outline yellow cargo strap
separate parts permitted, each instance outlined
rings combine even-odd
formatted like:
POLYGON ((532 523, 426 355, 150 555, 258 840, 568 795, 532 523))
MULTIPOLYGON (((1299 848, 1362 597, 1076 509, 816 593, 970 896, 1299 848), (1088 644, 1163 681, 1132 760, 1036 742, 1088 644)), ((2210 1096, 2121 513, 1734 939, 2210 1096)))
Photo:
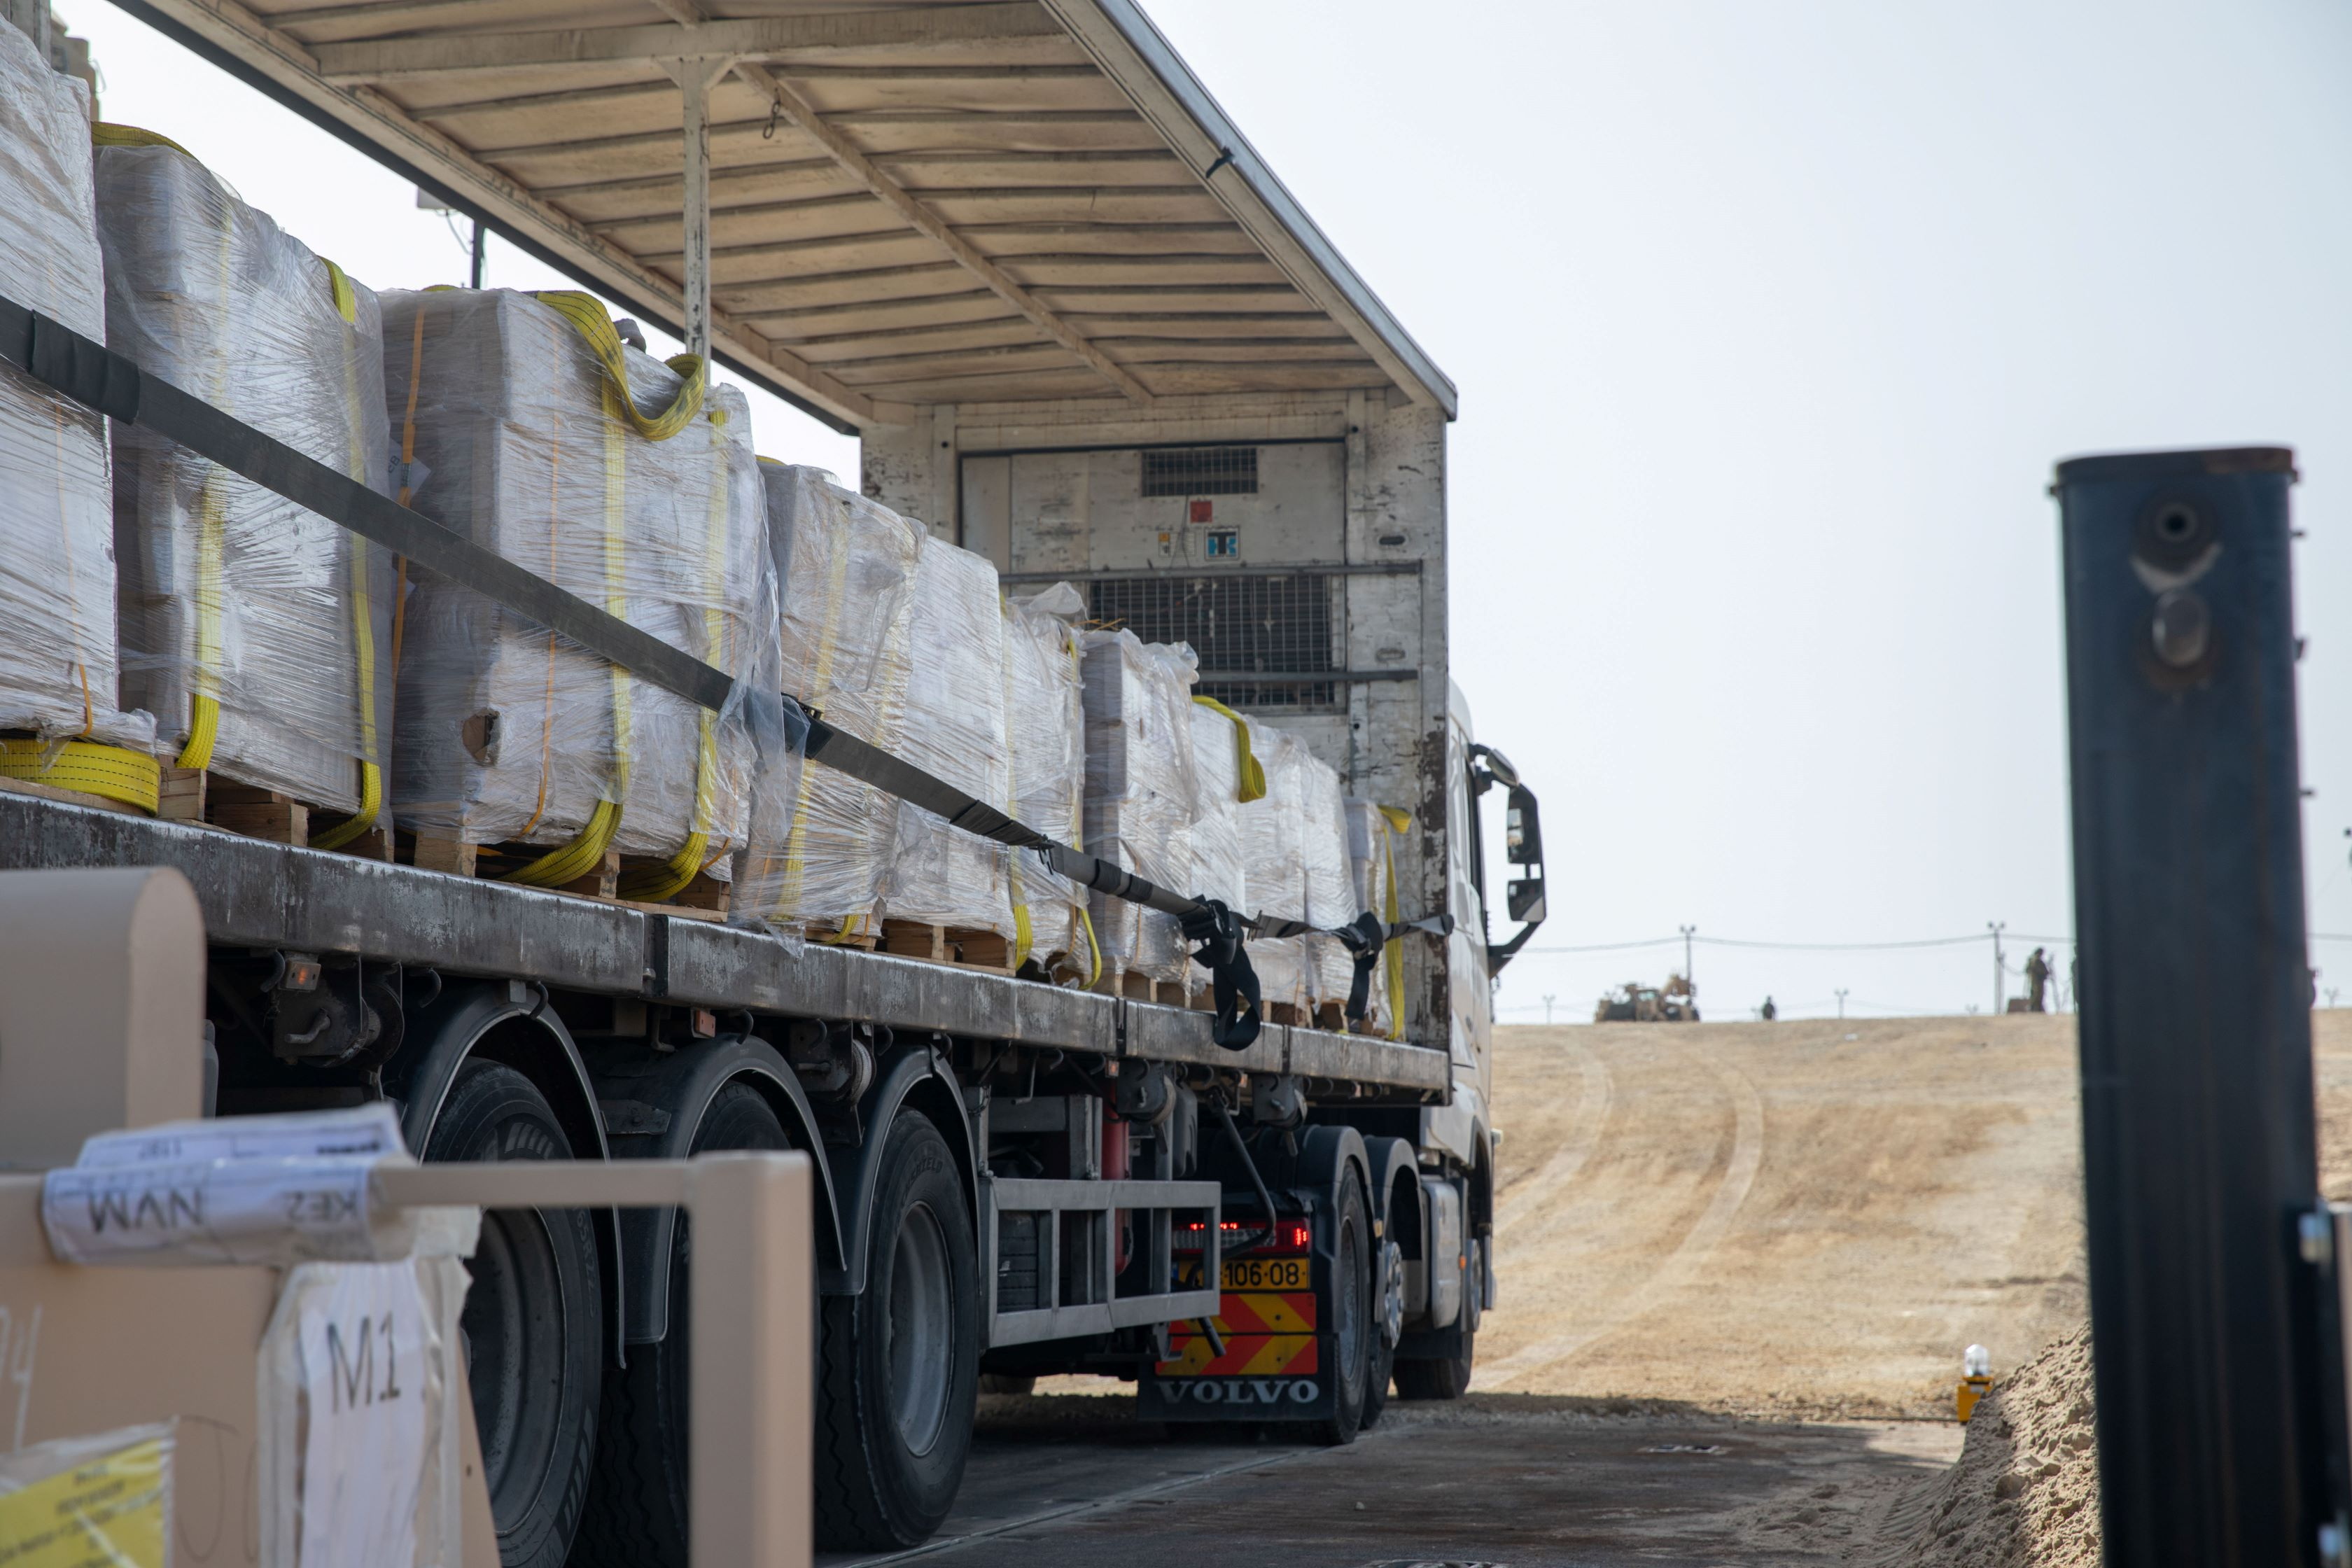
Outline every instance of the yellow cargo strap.
MULTIPOLYGON (((375 654, 369 575, 369 542, 361 534, 342 530, 350 554, 355 657, 361 736, 359 809, 350 818, 310 838, 312 848, 337 849, 373 829, 383 803, 382 770, 373 758, 381 755, 375 687, 375 654)), ((357 292, 344 271, 331 259, 322 258, 336 311, 351 331, 344 335, 343 379, 351 434, 349 476, 364 483, 376 477, 367 474, 362 398, 356 352, 358 307, 357 292)))
POLYGON ((152 814, 158 809, 161 765, 155 758, 130 749, 81 741, 46 743, 33 739, 0 738, 0 776, 99 796, 133 805, 152 814))
MULTIPOLYGON (((561 313, 586 340, 606 370, 602 385, 604 423, 604 521, 603 558, 606 612, 625 621, 626 437, 622 421, 660 440, 677 433, 700 406, 701 386, 699 361, 688 387, 660 419, 676 422, 653 436, 629 397, 618 338, 608 317, 590 295, 568 291, 549 291, 535 296, 561 313)), ((613 797, 599 800, 587 823, 572 840, 499 879, 533 888, 561 886, 588 875, 600 865, 618 828, 630 775, 630 673, 617 664, 612 664, 613 797)))
MULTIPOLYGON (((821 707, 830 700, 835 660, 838 650, 838 626, 844 613, 850 551, 837 540, 826 577, 823 628, 805 700, 821 707)), ((804 889, 807 869, 806 832, 815 774, 803 767, 794 805, 793 818, 786 837, 785 861, 778 907, 798 910, 804 889)), ((862 932, 870 910, 856 916, 856 930, 852 930, 852 917, 843 916, 839 931, 819 940, 836 944, 862 932)))
MULTIPOLYGON (((191 684, 189 732, 175 765, 184 770, 208 769, 218 733, 224 600, 225 503, 219 492, 220 469, 207 463, 197 498, 198 517, 195 649, 191 684)), ((225 320, 230 305, 232 230, 225 225, 221 232, 218 260, 219 308, 225 320)), ((213 405, 226 411, 229 407, 226 354, 211 388, 213 405)), ((140 132, 142 139, 121 145, 172 145, 167 140, 140 132)))
MULTIPOLYGON (((54 749, 33 742, 0 741, 0 774, 123 801, 152 813, 157 809, 161 765, 143 753, 87 742, 70 742, 44 766, 40 759, 54 749)), ((219 655, 219 506, 208 482, 200 494, 198 671, 217 668, 219 655)), ((126 125, 100 121, 91 125, 92 147, 162 146, 186 155, 184 148, 162 134, 126 125)), ((183 758, 193 752, 207 760, 217 731, 218 712, 215 699, 201 690, 192 699, 191 732, 183 758)), ((84 669, 85 735, 93 723, 84 669)), ((205 763, 182 761, 177 765, 202 767, 205 763)))
MULTIPOLYGON (((1382 836, 1385 891, 1383 920, 1392 926, 1402 918, 1394 872, 1392 838, 1409 830, 1412 819, 1409 813, 1400 808, 1376 806, 1391 832, 1382 836)), ((1404 982, 1402 938, 1389 940, 1384 948, 1383 962, 1389 1003, 1389 1029, 1387 1037, 1397 1040, 1404 1037, 1404 982)))
POLYGON ((539 291, 534 297, 565 317, 582 335, 603 365, 608 386, 608 402, 640 435, 653 441, 666 440, 684 430, 703 406, 707 383, 707 367, 701 356, 680 353, 665 363, 683 378, 683 385, 668 407, 650 418, 638 411, 629 390, 622 340, 602 304, 593 295, 572 290, 539 291))
POLYGON ((1237 799, 1238 803, 1250 803, 1265 798, 1267 787, 1263 767, 1252 750, 1248 720, 1212 697, 1195 695, 1192 700, 1228 719, 1234 726, 1236 755, 1237 799))
POLYGON ((121 123, 99 121, 91 123, 91 137, 94 147, 163 147, 193 158, 185 149, 171 139, 154 132, 121 123))
MULTIPOLYGON (((717 856, 710 853, 709 827, 714 809, 719 758, 712 711, 698 707, 698 730, 696 787, 689 835, 678 851, 661 866, 635 868, 622 879, 619 890, 626 897, 661 903, 676 897, 700 873, 729 851, 724 843, 717 856)), ((731 543, 730 475, 725 445, 714 430, 711 439, 715 470, 707 531, 703 658, 722 670, 732 668, 731 650, 726 647, 728 627, 723 598, 729 547, 731 543)), ((713 426, 723 423, 723 410, 711 410, 713 426)))
MULTIPOLYGON (((1091 922, 1087 897, 1080 892, 1074 906, 1080 923, 1085 931, 1089 951, 1090 969, 1087 989, 1092 989, 1099 983, 1103 967, 1100 945, 1091 922)), ((1071 783, 1074 805, 1073 819, 1078 826, 1073 835, 1072 848, 1084 850, 1083 829, 1084 776, 1082 768, 1071 783)), ((1066 644, 1070 655, 1075 678, 1083 688, 1083 658, 1079 639, 1074 635, 1066 635, 1066 644)))

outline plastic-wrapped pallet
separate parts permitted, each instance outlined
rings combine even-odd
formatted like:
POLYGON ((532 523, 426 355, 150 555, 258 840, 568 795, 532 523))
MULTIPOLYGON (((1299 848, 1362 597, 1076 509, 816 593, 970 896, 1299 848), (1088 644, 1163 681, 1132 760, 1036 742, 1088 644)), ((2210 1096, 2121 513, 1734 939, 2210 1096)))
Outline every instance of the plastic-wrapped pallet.
MULTIPOLYGON (((1349 851, 1359 907, 1390 924, 1399 920, 1401 904, 1395 880, 1394 839, 1411 822, 1408 816, 1359 798, 1346 801, 1349 851)), ((1365 1032, 1397 1039, 1402 1033, 1403 957, 1401 941, 1388 942, 1368 992, 1368 1011, 1361 1026, 1365 1032)))
MULTIPOLYGON (((439 289, 384 294, 386 384, 402 496, 422 512, 686 652, 744 679, 775 668, 775 590, 747 406, 734 388, 708 388, 701 363, 683 355, 666 365, 623 345, 601 306, 585 294, 439 289)), ((681 894, 699 871, 722 881, 746 837, 754 746, 745 726, 633 676, 463 586, 429 577, 415 584, 401 632, 393 796, 399 825, 438 845, 531 846, 515 852, 508 880, 552 887, 598 874, 608 852, 646 858, 621 878, 624 895, 661 900, 681 894)))
MULTIPOLYGON (((1307 878, 1303 858, 1305 771, 1315 763, 1303 744, 1290 733, 1261 721, 1252 723, 1252 745, 1265 773, 1265 797, 1239 807, 1248 912, 1278 920, 1307 920, 1307 878)), ((1246 946, 1259 980, 1264 1005, 1305 1008, 1310 1002, 1304 937, 1251 940, 1246 946)))
MULTIPOLYGON (((0 773, 155 807, 158 770, 151 752, 153 725, 146 713, 120 710, 114 542, 105 427, 101 417, 56 396, 12 367, 0 365, 0 773)), ((0 284, 9 297, 94 340, 106 335, 102 265, 93 213, 88 89, 54 69, 20 29, 0 24, 0 284)))
POLYGON ((1194 871, 1190 893, 1221 901, 1237 912, 1249 914, 1241 820, 1244 803, 1258 801, 1265 792, 1265 773, 1251 747, 1251 721, 1213 699, 1194 697, 1192 718, 1195 763, 1199 797, 1189 836, 1194 871))
MULTIPOLYGON (((1086 611, 1084 597, 1064 583, 1005 605, 1005 702, 1013 816, 1063 843, 1084 848, 1086 738, 1080 647, 1075 623, 1086 611)), ((1091 986, 1101 970, 1083 896, 1076 886, 1049 868, 1034 851, 1017 851, 1008 865, 1008 892, 1015 927, 1015 964, 1033 960, 1057 981, 1091 986)))
MULTIPOLYGON (((1086 840, 1089 852, 1166 887, 1188 893, 1192 877, 1188 837, 1197 797, 1190 697, 1197 663, 1188 646, 1145 644, 1129 630, 1087 632, 1083 665, 1086 726, 1086 840)), ((1104 955, 1104 985, 1118 975, 1186 984, 1190 953, 1174 916, 1097 893, 1091 896, 1091 919, 1104 955)))
MULTIPOLYGON (((819 710, 827 724, 887 752, 898 748, 907 707, 917 563, 924 531, 919 526, 838 483, 823 468, 761 461, 774 569, 781 583, 782 687, 788 694, 819 710)), ((779 928, 822 938, 870 935, 898 823, 891 796, 820 763, 803 769, 790 805, 785 834, 775 854, 746 868, 742 899, 779 928)))
MULTIPOLYGON (((352 841, 378 823, 393 708, 391 638, 396 584, 390 552, 142 426, 113 426, 123 700, 158 717, 158 743, 173 762, 352 816, 310 840, 324 848, 352 841)), ((389 458, 378 298, 241 200, 184 150, 149 132, 103 124, 95 129, 98 216, 106 260, 108 342, 144 368, 343 474, 382 488, 389 458)))
MULTIPOLYGON (((1309 754, 1301 766, 1301 861, 1306 881, 1306 920, 1325 930, 1348 924, 1360 913, 1350 859, 1343 789, 1336 771, 1309 754)), ((1343 1005, 1349 998, 1354 973, 1354 959, 1337 937, 1311 933, 1304 938, 1308 963, 1309 999, 1317 1005, 1343 1005)))
MULTIPOLYGON (((1011 811, 1005 694, 1005 626, 995 569, 987 559, 925 532, 920 537, 914 578, 906 717, 897 753, 901 759, 999 810, 1011 811)), ((1007 883, 1010 849, 950 826, 938 815, 904 801, 898 803, 897 838, 883 897, 885 946, 894 952, 909 951, 898 922, 950 928, 995 939, 976 946, 971 933, 958 939, 965 961, 1011 969, 1015 930, 1007 883)))

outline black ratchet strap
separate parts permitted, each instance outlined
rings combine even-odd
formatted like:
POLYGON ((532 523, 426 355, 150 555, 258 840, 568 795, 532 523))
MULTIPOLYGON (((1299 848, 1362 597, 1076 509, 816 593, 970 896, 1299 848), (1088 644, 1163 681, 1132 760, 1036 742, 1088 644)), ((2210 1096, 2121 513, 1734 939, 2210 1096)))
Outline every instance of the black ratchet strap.
POLYGON ((1180 917, 1183 936, 1196 944, 1192 959, 1211 970, 1215 1013, 1213 1037, 1218 1046, 1233 1052, 1246 1049, 1259 1036, 1262 1021, 1262 988, 1245 948, 1241 919, 1217 900, 1202 900, 1192 912, 1180 917))

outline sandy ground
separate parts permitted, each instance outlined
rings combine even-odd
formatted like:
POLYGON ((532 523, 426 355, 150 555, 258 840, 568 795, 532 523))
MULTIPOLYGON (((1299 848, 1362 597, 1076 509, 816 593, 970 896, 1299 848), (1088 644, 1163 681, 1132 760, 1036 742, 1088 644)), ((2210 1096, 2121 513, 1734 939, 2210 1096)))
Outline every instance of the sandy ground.
MULTIPOLYGON (((1818 1419, 1948 1415, 1964 1346, 1989 1346, 1998 1374, 2015 1369, 2084 1316, 2075 1063, 2071 1016, 1502 1028, 1498 1033, 1495 1103, 1506 1139, 1498 1159, 1498 1308, 1482 1327, 1474 1387, 1478 1391, 1669 1399, 1730 1414, 1818 1419)), ((2325 1184, 2331 1196, 2352 1197, 2352 1009, 2317 1016, 2325 1184)))

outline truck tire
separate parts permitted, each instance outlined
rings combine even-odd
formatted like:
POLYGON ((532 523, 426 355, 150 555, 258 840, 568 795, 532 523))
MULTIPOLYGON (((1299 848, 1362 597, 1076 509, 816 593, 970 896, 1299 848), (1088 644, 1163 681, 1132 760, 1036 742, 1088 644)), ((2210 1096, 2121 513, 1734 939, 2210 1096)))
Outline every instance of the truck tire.
MULTIPOLYGON (((631 1346, 626 1366, 608 1368, 595 1479, 572 1562, 580 1568, 688 1568, 691 1350, 689 1282, 691 1232, 688 1215, 678 1213, 669 1271, 667 1332, 659 1342, 631 1346)), ((791 1146, 779 1118, 757 1089, 739 1080, 723 1087, 712 1100, 689 1145, 690 1154, 714 1150, 785 1150, 791 1146)))
POLYGON ((1399 1396, 1410 1399, 1451 1400, 1460 1398, 1469 1389, 1475 1354, 1475 1338, 1482 1318, 1486 1240, 1474 1237, 1465 1247, 1464 1289, 1459 1322, 1461 1349, 1458 1356, 1442 1359, 1400 1362, 1394 1374, 1399 1396))
POLYGON ((1452 1400, 1460 1398, 1469 1388, 1475 1349, 1475 1332, 1465 1331, 1459 1356, 1442 1359, 1400 1361, 1395 1364, 1394 1376, 1398 1396, 1410 1400, 1452 1400))
MULTIPOLYGON (((579 1528, 596 1442, 605 1335, 603 1285, 593 1217, 586 1210, 486 1210, 460 1323, 471 1394, 502 1568, 562 1568, 579 1528)), ((474 1058, 458 1068, 425 1147, 424 1159, 437 1162, 571 1159, 573 1152, 546 1097, 522 1074, 502 1064, 474 1058)))
POLYGON ((1329 1447, 1351 1443, 1364 1425, 1375 1342, 1380 1336, 1372 1304, 1369 1211, 1359 1179, 1351 1171, 1344 1179, 1334 1223, 1334 1245, 1328 1300, 1331 1355, 1328 1373, 1333 1384, 1334 1415, 1317 1424, 1317 1438, 1329 1447))
POLYGON ((954 1500, 970 1451, 977 1390, 980 1297, 971 1209, 949 1144, 928 1118, 908 1111, 889 1130, 872 1214, 866 1289, 858 1295, 823 1298, 814 1494, 817 1544, 834 1550, 883 1550, 916 1546, 938 1529, 954 1500))
POLYGON ((1402 1330, 1402 1261, 1401 1250, 1393 1240, 1384 1240, 1378 1252, 1374 1279, 1374 1339, 1373 1354, 1367 1384, 1362 1426, 1367 1430, 1376 1426, 1385 1409, 1396 1364, 1395 1352, 1402 1330))

